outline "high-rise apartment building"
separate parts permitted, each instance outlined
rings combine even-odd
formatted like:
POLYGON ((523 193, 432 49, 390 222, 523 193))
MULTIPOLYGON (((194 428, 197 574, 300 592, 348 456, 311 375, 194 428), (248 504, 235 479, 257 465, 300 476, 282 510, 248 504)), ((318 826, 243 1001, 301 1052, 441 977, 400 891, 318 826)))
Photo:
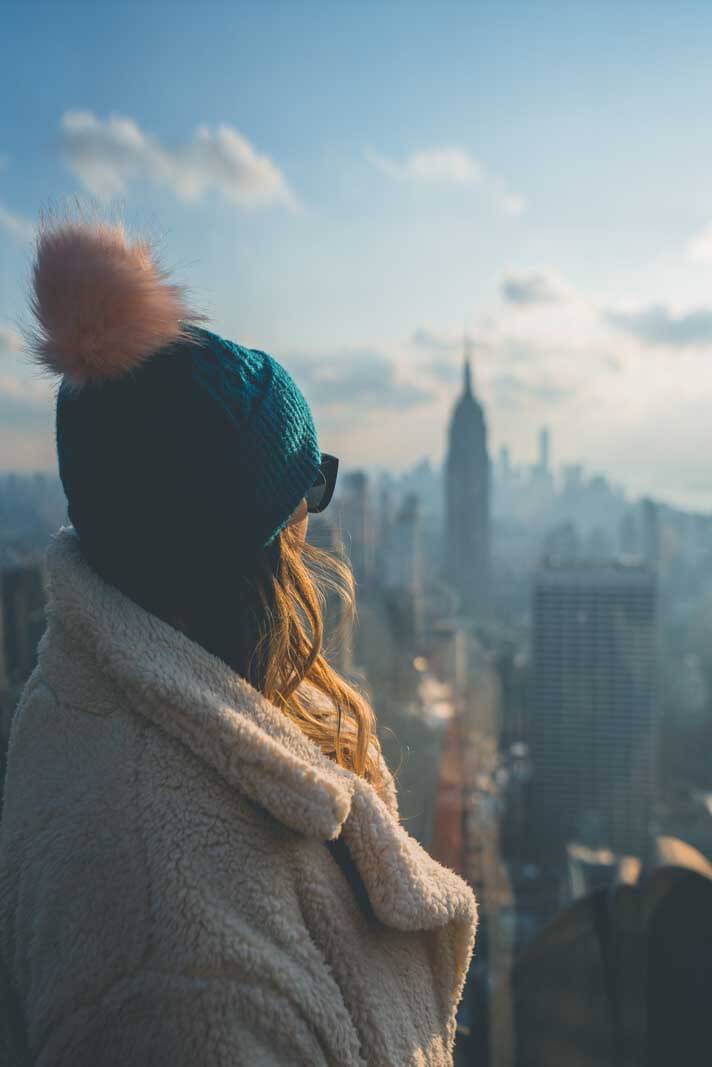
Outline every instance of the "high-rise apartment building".
POLYGON ((646 847, 655 788, 657 603, 656 578, 649 565, 560 563, 542 565, 534 582, 530 732, 532 764, 531 821, 536 853, 541 857, 543 879, 553 885, 564 871, 566 846, 575 842, 621 854, 643 855, 646 847))

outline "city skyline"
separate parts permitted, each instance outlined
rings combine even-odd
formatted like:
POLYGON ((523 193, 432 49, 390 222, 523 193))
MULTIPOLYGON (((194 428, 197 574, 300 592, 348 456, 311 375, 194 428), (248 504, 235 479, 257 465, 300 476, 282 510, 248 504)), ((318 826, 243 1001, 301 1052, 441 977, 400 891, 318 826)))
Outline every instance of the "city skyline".
POLYGON ((40 210, 80 198, 123 213, 132 226, 157 238, 163 260, 224 335, 271 352, 292 371, 314 405, 324 445, 352 468, 384 461, 399 471, 426 455, 439 464, 446 448, 443 430, 457 379, 463 319, 475 340, 477 390, 490 414, 493 455, 506 441, 515 456, 534 461, 538 426, 550 425, 559 460, 605 471, 636 495, 652 495, 689 508, 712 509, 712 421, 711 171, 712 150, 701 135, 712 89, 705 48, 712 22, 708 4, 628 4, 614 15, 594 5, 414 5, 409 19, 400 5, 258 5, 202 5, 169 26, 158 10, 107 3, 96 9, 36 1, 8 6, 4 26, 8 46, 0 82, 0 461, 4 469, 54 469, 51 383, 38 377, 20 352, 32 236, 40 210), (210 58, 185 92, 183 73, 207 54, 210 58), (35 67, 43 69, 53 93, 37 92, 35 67))

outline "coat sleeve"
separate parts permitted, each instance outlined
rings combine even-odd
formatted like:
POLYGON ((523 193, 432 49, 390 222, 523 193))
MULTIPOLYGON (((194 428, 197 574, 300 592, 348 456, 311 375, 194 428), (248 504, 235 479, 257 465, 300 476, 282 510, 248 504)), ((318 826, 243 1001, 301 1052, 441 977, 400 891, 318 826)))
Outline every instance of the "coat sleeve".
POLYGON ((295 1067, 331 1067, 331 1063, 306 1019, 299 1014, 290 998, 274 988, 263 988, 220 977, 177 976, 146 972, 124 980, 98 998, 95 1003, 72 1015, 49 1041, 36 1063, 36 1067, 168 1067, 295 1067))

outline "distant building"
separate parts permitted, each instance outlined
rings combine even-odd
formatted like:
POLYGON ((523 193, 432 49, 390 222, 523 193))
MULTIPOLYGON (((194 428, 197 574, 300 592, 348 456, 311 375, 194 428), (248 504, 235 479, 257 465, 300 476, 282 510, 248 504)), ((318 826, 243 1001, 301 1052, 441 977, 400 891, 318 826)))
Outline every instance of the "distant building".
POLYGON ((504 484, 508 483, 512 474, 511 453, 508 445, 501 445, 499 452, 498 474, 500 479, 504 484))
POLYGON ((474 618, 487 615, 490 597, 490 463, 487 444, 487 429, 483 409, 473 393, 469 347, 466 347, 464 370, 464 389, 455 406, 450 423, 448 449, 445 468, 445 575, 453 589, 459 593, 462 613, 474 618))
MULTIPOLYGON (((335 590, 327 588, 325 594, 325 640, 324 651, 331 665, 342 674, 351 675, 354 669, 353 656, 353 616, 335 590)), ((311 544, 340 560, 344 557, 344 547, 338 530, 328 515, 317 514, 310 517, 308 528, 308 539, 311 544)))
POLYGON ((660 563, 660 525, 659 506, 649 498, 644 498, 641 502, 643 541, 643 556, 652 568, 657 569, 660 563))
POLYGON ((369 582, 373 576, 375 557, 375 532, 371 507, 368 476, 363 470, 354 470, 344 474, 340 480, 340 491, 337 502, 337 512, 341 535, 359 587, 369 582))
POLYGON ((565 521, 557 525, 548 531, 544 539, 543 545, 542 556, 549 561, 564 562, 569 563, 581 558, 580 539, 578 529, 575 523, 571 521, 565 521))
POLYGON ((619 524, 619 549, 621 553, 626 556, 633 556, 639 554, 639 528, 635 513, 632 508, 624 512, 619 524))
POLYGON ((608 848, 617 855, 643 855, 647 841, 655 783, 657 590, 653 569, 640 564, 544 564, 534 578, 530 742, 533 770, 530 819, 535 851, 540 857, 545 910, 556 910, 556 894, 566 869, 566 847, 574 841, 592 848, 608 848))
POLYGON ((394 621, 406 646, 416 647, 422 639, 424 618, 423 557, 419 500, 415 494, 408 493, 399 510, 391 522, 387 531, 383 554, 383 584, 385 593, 394 615, 394 621))
POLYGON ((539 431, 539 459, 538 466, 542 475, 548 475, 550 472, 550 432, 548 428, 544 427, 539 431))

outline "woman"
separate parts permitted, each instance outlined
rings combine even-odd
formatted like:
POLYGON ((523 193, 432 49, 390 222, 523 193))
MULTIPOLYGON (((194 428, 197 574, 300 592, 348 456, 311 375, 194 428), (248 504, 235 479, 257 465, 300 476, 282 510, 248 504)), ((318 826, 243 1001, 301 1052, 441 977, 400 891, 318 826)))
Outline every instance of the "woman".
MULTIPOLYGON (((304 541, 308 512, 324 509, 334 488, 337 461, 321 454, 310 410, 293 381, 271 356, 230 343, 200 327, 144 242, 131 242, 120 227, 73 221, 42 230, 34 264, 35 354, 43 366, 62 376, 57 398, 57 451, 71 525, 60 528, 47 549, 48 627, 14 719, 9 750, 0 849, 0 949, 17 1002, 30 1062, 41 1067, 232 1067, 268 1065, 379 1067, 452 1064, 456 1009, 472 953, 476 915, 473 893, 454 873, 436 864, 399 824, 395 785, 379 751, 372 710, 323 658, 321 596, 312 572, 326 560, 304 541)), ((336 582, 349 590, 349 572, 336 564, 336 582)))

